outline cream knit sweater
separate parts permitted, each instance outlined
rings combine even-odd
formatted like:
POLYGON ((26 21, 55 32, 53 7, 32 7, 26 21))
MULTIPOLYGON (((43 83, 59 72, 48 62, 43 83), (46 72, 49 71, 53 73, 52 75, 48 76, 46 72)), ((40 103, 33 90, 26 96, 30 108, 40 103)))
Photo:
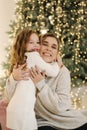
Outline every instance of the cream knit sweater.
MULTIPOLYGON (((77 128, 81 126, 86 123, 87 123, 87 111, 85 111, 86 115, 85 115, 81 112, 77 110, 73 110, 72 105, 70 93, 71 89, 70 73, 66 67, 64 66, 63 66, 60 71, 57 77, 52 78, 48 78, 45 80, 43 80, 36 85, 37 90, 37 98, 36 102, 35 109, 37 116, 38 126, 44 126, 46 125, 62 129, 72 129, 77 128)), ((6 89, 5 94, 6 98, 7 97, 9 101, 15 91, 16 82, 11 75, 7 81, 6 89)))
POLYGON ((57 77, 55 78, 49 78, 45 80, 47 81, 42 81, 38 83, 36 87, 37 87, 38 91, 36 105, 35 109, 37 114, 38 122, 38 126, 44 126, 46 125, 55 127, 59 129, 72 129, 77 128, 86 123, 87 123, 87 111, 85 111, 86 115, 81 112, 77 110, 73 110, 71 99, 71 95, 70 94, 71 88, 70 73, 66 67, 64 66, 63 66, 60 71, 57 77))

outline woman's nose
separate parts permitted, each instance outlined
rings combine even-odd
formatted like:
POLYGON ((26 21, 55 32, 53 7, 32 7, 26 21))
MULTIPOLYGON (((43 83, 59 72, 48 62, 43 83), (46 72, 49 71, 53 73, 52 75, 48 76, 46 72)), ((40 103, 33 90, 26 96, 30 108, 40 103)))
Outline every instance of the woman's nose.
POLYGON ((47 49, 49 51, 51 51, 51 47, 48 46, 47 49))

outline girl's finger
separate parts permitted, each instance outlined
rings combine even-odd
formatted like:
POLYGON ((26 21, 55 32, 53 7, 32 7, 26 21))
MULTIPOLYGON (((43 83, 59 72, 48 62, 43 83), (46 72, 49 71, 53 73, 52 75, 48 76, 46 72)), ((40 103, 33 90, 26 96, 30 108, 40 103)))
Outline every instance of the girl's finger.
POLYGON ((31 70, 34 76, 35 75, 36 76, 37 75, 37 71, 36 68, 31 67, 31 70))
POLYGON ((24 64, 19 66, 19 67, 22 71, 26 66, 27 64, 25 62, 24 64))
POLYGON ((17 68, 17 64, 16 63, 13 67, 13 69, 16 69, 17 68))
POLYGON ((34 78, 35 76, 35 74, 31 68, 30 70, 30 77, 34 78))
POLYGON ((37 67, 39 66, 35 66, 35 67, 37 74, 40 74, 41 73, 39 68, 37 67))
POLYGON ((43 71, 41 72, 42 76, 46 77, 44 76, 46 75, 45 71, 43 71))

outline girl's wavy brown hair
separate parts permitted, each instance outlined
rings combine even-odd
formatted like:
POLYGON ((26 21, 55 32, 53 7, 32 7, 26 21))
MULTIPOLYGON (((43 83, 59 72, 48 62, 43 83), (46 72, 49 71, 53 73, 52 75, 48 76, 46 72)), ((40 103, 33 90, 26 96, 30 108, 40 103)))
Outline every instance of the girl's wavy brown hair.
POLYGON ((19 33, 16 38, 12 48, 11 55, 11 63, 10 74, 12 72, 13 68, 13 66, 17 64, 17 65, 21 65, 25 63, 26 60, 25 59, 26 45, 26 44, 29 40, 30 36, 34 33, 38 35, 37 33, 33 31, 28 29, 25 29, 20 32, 19 33))

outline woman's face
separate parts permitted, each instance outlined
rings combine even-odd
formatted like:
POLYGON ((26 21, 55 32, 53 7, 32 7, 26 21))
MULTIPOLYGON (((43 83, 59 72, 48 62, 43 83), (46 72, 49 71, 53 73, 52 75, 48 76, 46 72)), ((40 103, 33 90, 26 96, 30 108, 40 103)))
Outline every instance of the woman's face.
POLYGON ((58 44, 57 40, 53 37, 48 36, 48 37, 43 40, 41 44, 40 50, 40 54, 41 56, 44 60, 45 61, 49 63, 50 63, 56 60, 57 55, 58 51, 58 44))
POLYGON ((40 49, 39 38, 37 34, 34 33, 30 35, 32 36, 29 37, 29 40, 26 44, 26 51, 38 51, 40 49))

